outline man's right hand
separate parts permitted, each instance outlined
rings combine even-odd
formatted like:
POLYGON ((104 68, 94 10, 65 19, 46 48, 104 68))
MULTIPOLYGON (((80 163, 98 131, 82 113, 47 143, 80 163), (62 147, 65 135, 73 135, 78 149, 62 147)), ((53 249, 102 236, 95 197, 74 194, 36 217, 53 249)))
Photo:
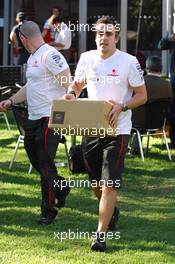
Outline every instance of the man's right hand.
POLYGON ((0 111, 2 112, 6 112, 11 105, 11 102, 8 98, 7 100, 1 101, 0 104, 0 111))
POLYGON ((76 100, 76 99, 74 95, 75 94, 65 94, 63 97, 63 99, 68 100, 76 100))

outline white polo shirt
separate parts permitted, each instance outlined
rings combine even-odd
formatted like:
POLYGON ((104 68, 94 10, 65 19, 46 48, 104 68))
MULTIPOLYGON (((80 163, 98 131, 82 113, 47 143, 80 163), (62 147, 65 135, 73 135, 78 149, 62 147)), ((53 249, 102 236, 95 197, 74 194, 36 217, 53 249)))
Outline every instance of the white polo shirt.
POLYGON ((55 31, 53 27, 49 24, 48 20, 46 20, 43 27, 45 29, 50 29, 51 38, 54 39, 55 35, 55 31))
POLYGON ((41 118, 45 116, 51 116, 51 106, 53 99, 60 99, 65 93, 65 89, 57 83, 58 81, 55 76, 61 72, 68 68, 68 64, 62 55, 55 48, 48 45, 49 44, 45 44, 36 50, 34 54, 31 54, 28 60, 27 65, 27 70, 26 74, 27 80, 26 88, 27 94, 27 98, 29 117, 30 120, 36 120, 41 118))
POLYGON ((64 48, 59 47, 55 47, 59 50, 66 50, 70 48, 71 46, 72 37, 71 36, 71 32, 67 25, 66 24, 62 22, 60 27, 60 31, 59 32, 55 34, 55 42, 60 44, 64 45, 64 48))
MULTIPOLYGON (((102 59, 99 54, 97 50, 92 50, 82 54, 78 63, 77 68, 75 74, 75 81, 83 81, 87 82, 88 97, 92 100, 103 100, 107 101, 112 100, 120 104, 128 102, 131 98, 134 90, 130 87, 136 87, 144 84, 143 73, 141 69, 140 65, 135 57, 119 50, 118 50, 111 56, 106 59, 102 59)), ((117 121, 116 128, 116 134, 130 134, 131 128, 132 127, 131 120, 131 110, 120 113, 117 121)))

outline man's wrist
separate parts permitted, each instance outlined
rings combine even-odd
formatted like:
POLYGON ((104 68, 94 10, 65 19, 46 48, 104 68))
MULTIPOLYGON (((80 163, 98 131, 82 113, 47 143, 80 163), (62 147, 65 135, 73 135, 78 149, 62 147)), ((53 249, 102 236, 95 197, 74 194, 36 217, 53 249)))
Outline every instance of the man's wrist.
POLYGON ((15 105, 14 104, 13 100, 11 98, 8 99, 11 103, 10 107, 11 106, 15 105))
POLYGON ((121 105, 121 111, 123 112, 127 112, 125 111, 129 110, 129 108, 127 104, 125 103, 121 105))

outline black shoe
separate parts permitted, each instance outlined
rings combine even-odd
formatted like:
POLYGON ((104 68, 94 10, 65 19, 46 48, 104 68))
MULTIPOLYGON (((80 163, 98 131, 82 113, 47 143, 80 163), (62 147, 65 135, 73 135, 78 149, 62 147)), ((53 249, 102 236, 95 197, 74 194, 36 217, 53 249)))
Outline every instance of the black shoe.
POLYGON ((48 225, 52 223, 53 223, 53 222, 57 215, 57 212, 55 211, 54 215, 46 215, 48 216, 41 215, 40 219, 38 220, 38 224, 41 225, 48 225))
POLYGON ((119 209, 116 207, 115 206, 113 215, 108 226, 108 229, 112 231, 115 230, 116 230, 116 223, 118 222, 120 213, 119 209))
POLYGON ((91 245, 91 250, 95 251, 104 252, 106 249, 105 235, 104 232, 96 232, 96 234, 93 241, 91 245))
POLYGON ((170 143, 169 146, 170 149, 175 149, 175 143, 170 143))
POLYGON ((57 208, 61 208, 65 206, 66 197, 67 197, 70 191, 71 190, 69 186, 66 186, 63 190, 59 190, 56 195, 55 204, 55 205, 57 208))

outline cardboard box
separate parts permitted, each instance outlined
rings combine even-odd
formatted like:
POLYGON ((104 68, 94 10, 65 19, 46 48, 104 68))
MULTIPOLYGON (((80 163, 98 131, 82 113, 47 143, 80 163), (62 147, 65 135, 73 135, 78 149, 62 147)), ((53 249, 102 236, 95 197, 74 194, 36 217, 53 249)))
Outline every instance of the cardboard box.
POLYGON ((112 108, 111 104, 105 101, 98 101, 86 99, 79 99, 77 100, 54 100, 52 106, 52 110, 51 117, 49 123, 49 128, 55 129, 59 134, 59 130, 64 135, 99 136, 102 134, 107 134, 112 136, 114 131, 109 125, 108 115, 112 108))

